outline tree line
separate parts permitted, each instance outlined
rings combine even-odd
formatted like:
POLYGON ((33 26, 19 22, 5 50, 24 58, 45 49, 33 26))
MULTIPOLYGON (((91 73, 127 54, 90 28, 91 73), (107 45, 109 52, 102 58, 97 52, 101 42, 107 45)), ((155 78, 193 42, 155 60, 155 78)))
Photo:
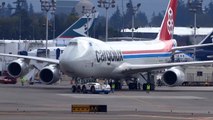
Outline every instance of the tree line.
MULTIPOLYGON (((45 39, 45 22, 46 18, 44 13, 40 12, 41 13, 34 12, 33 4, 28 4, 26 0, 24 3, 20 4, 13 8, 11 4, 2 3, 0 10, 0 39, 23 39, 30 40, 37 39, 37 40, 41 39, 45 39)), ((127 9, 125 13, 122 13, 118 7, 116 7, 116 11, 113 14, 109 19, 109 37, 122 37, 121 29, 126 28, 131 28, 132 24, 132 19, 133 10, 131 7, 127 9)), ((55 15, 55 17, 50 17, 49 21, 49 39, 53 38, 63 32, 66 28, 76 21, 79 17, 77 13, 76 14, 74 9, 73 12, 69 14, 49 14, 49 16, 55 15), (55 31, 55 36, 54 35, 53 25, 55 25, 56 30, 55 31)), ((188 27, 193 26, 194 20, 192 11, 191 13, 187 4, 183 0, 179 0, 177 13, 176 26, 181 26, 188 27)), ((163 17, 165 11, 157 13, 153 12, 151 19, 149 21, 145 13, 139 10, 135 15, 135 27, 158 26, 161 24, 163 17)), ((197 14, 197 27, 213 27, 213 1, 211 1, 201 12, 197 14)), ((105 34, 105 20, 106 20, 104 16, 99 16, 97 21, 96 21, 95 25, 90 34, 91 37, 100 38, 104 38, 105 34)), ((132 1, 133 0, 129 0, 130 6, 133 6, 132 1)))

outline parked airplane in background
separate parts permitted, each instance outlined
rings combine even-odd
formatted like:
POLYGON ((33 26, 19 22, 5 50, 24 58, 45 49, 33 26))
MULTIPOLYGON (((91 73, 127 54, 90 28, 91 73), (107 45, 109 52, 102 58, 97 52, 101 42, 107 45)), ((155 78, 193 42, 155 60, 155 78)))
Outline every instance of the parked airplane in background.
MULTIPOLYGON (((98 16, 98 12, 94 13, 89 16, 87 16, 85 15, 80 18, 73 24, 67 29, 56 38, 56 42, 55 46, 48 47, 48 58, 58 59, 60 55, 61 54, 62 54, 65 47, 68 43, 71 38, 83 36, 87 36, 87 31, 89 31, 94 25, 95 20, 98 16), (88 29, 85 29, 85 26, 88 26, 88 29), (88 17, 88 20, 87 18, 88 17)), ((28 52, 28 56, 46 57, 46 48, 38 48, 28 52)))
POLYGON ((213 31, 211 32, 197 45, 200 45, 196 47, 183 50, 178 50, 174 52, 175 56, 174 54, 174 62, 181 62, 190 61, 194 61, 194 59, 197 60, 201 61, 202 59, 202 61, 207 60, 213 60, 213 46, 211 45, 213 42, 213 31), (210 46, 205 46, 205 45, 209 45, 210 46))
POLYGON ((56 46, 66 46, 71 38, 83 36, 88 36, 87 33, 88 32, 89 32, 94 25, 95 20, 98 16, 98 12, 94 13, 89 15, 90 16, 85 15, 83 16, 67 29, 56 38, 56 46))
MULTIPOLYGON (((6 54, 0 54, 2 56, 18 57, 18 59, 14 61, 9 64, 7 69, 9 74, 14 77, 18 77, 24 75, 28 71, 30 67, 29 60, 34 60, 39 61, 48 62, 48 65, 41 70, 39 74, 40 78, 44 83, 49 84, 53 83, 59 80, 60 71, 70 76, 85 78, 98 78, 121 79, 121 78, 126 79, 133 78, 137 74, 145 72, 150 72, 154 70, 160 69, 169 68, 163 75, 163 79, 166 84, 171 86, 183 84, 184 80, 184 73, 177 66, 197 65, 201 65, 212 64, 213 61, 199 61, 189 62, 167 63, 171 60, 172 50, 182 49, 186 47, 176 47, 176 40, 172 39, 174 25, 176 14, 177 4, 177 0, 170 0, 161 26, 161 29, 156 39, 149 41, 133 41, 111 42, 104 42, 97 39, 86 37, 77 37, 72 39, 64 50, 63 54, 60 56, 59 60, 53 59, 43 58, 37 57, 16 55, 6 54)), ((148 73, 147 80, 151 79, 150 78, 148 73)))
MULTIPOLYGON (((203 47, 196 49, 196 53, 195 53, 197 61, 198 60, 213 60, 213 46, 206 46, 208 47, 203 47)), ((204 40, 200 42, 200 45, 206 44, 210 44, 213 43, 213 31, 208 35, 206 36, 204 40)))
MULTIPOLYGON (((97 18, 99 13, 97 12, 93 14, 92 14, 89 16, 83 15, 85 16, 80 17, 77 21, 70 26, 62 33, 57 37, 56 36, 56 40, 54 39, 48 40, 48 44, 55 43, 56 41, 56 46, 66 46, 66 45, 70 39, 71 38, 83 36, 87 36, 87 31, 91 30, 91 29, 94 25, 94 23, 97 18), (84 29, 87 27, 89 29, 84 29), (87 18, 88 16, 88 20, 87 18)), ((19 43, 23 43, 27 41, 25 40, 11 40, 3 39, 5 40, 0 40, 1 41, 5 43, 12 43, 10 42, 19 43)), ((45 41, 47 40, 43 40, 43 43, 47 42, 45 41)))
POLYGON ((213 39, 213 31, 209 33, 198 45, 193 45, 198 47, 189 47, 188 49, 184 49, 183 51, 183 48, 180 52, 180 50, 175 52, 175 56, 174 61, 179 61, 177 60, 184 61, 184 59, 189 59, 186 61, 190 61, 195 59, 196 60, 202 61, 207 60, 213 60, 213 45, 212 47, 213 39))

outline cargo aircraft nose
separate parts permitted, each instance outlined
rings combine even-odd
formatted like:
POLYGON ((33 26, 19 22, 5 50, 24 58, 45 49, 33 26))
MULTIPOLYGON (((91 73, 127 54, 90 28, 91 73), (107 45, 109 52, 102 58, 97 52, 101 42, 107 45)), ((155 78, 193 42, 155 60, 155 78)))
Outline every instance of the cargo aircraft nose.
POLYGON ((80 69, 82 69, 82 64, 84 64, 84 63, 87 59, 89 48, 89 42, 85 40, 84 39, 83 41, 81 36, 80 38, 74 39, 70 41, 67 47, 64 51, 60 58, 60 67, 62 71, 62 72, 67 73, 71 73, 75 74, 80 69))

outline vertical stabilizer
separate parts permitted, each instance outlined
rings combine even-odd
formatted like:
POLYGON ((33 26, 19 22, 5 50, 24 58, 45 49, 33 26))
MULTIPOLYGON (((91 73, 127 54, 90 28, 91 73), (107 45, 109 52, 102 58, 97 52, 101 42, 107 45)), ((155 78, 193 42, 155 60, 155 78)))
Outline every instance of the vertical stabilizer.
POLYGON ((167 9, 165 13, 164 18, 162 22, 160 32, 159 31, 157 38, 155 39, 164 40, 162 41, 167 40, 173 39, 172 38, 174 30, 174 25, 176 16, 178 0, 170 0, 169 4, 168 5, 167 9))
POLYGON ((88 31, 93 27, 95 20, 98 16, 98 12, 97 12, 93 14, 88 15, 90 16, 85 15, 80 18, 73 24, 61 34, 56 38, 56 46, 63 46, 67 44, 67 43, 70 39, 71 38, 85 36, 87 36, 87 31, 88 31), (87 26, 87 30, 86 28, 87 26))

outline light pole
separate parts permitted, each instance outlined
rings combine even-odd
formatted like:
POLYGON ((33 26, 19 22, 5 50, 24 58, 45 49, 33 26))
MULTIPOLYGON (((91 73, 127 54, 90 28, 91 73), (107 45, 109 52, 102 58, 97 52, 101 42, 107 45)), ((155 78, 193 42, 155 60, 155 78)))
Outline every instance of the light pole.
POLYGON ((108 10, 110 7, 113 8, 115 7, 115 0, 98 0, 98 7, 102 7, 106 9, 106 36, 105 41, 108 41, 108 10))
POLYGON ((202 11, 202 6, 203 0, 188 0, 189 11, 193 13, 194 13, 194 42, 196 45, 196 34, 197 20, 197 13, 202 11))
MULTIPOLYGON (((196 39, 196 34, 197 20, 197 12, 202 12, 202 6, 203 0, 188 0, 188 4, 189 10, 190 12, 194 13, 194 44, 197 44, 196 39)), ((194 48, 194 60, 196 60, 196 48, 194 48)))
POLYGON ((52 27, 53 31, 53 39, 55 39, 55 30, 56 32, 55 27, 55 11, 53 11, 51 12, 52 16, 53 19, 52 22, 53 26, 52 24, 53 29, 52 27))
POLYGON ((95 7, 90 8, 92 9, 85 8, 85 6, 82 6, 82 14, 86 15, 87 19, 87 26, 86 24, 85 28, 87 31, 87 36, 89 36, 89 17, 96 12, 95 7))
POLYGON ((47 48, 48 44, 48 12, 51 11, 55 11, 56 9, 56 0, 50 0, 52 1, 46 0, 40 0, 41 4, 41 10, 45 12, 46 12, 46 46, 45 44, 46 48, 46 57, 48 57, 48 52, 47 48))
POLYGON ((134 26, 135 16, 136 12, 140 9, 138 8, 142 5, 139 3, 138 2, 137 6, 134 6, 129 3, 127 3, 127 8, 132 9, 132 41, 134 38, 134 29, 135 27, 134 26))

